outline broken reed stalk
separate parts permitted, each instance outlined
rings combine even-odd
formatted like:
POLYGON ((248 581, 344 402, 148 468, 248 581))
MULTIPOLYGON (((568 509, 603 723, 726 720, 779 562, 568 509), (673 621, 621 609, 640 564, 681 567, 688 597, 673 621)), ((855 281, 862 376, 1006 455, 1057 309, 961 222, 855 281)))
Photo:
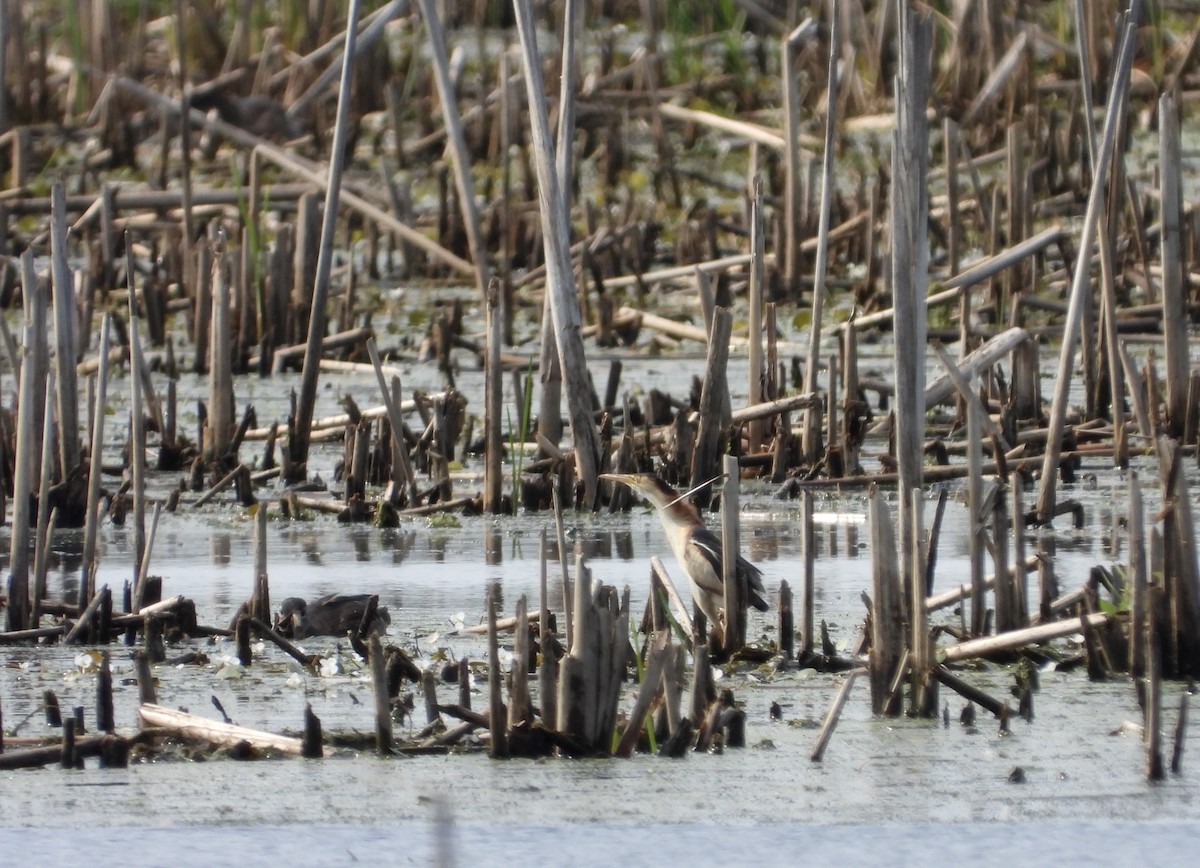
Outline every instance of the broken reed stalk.
POLYGON ((595 628, 592 617, 590 571, 583 563, 581 544, 577 542, 575 556, 575 579, 570 595, 564 598, 564 607, 574 612, 571 619, 572 637, 567 654, 560 662, 560 670, 557 730, 585 743, 590 729, 588 715, 591 708, 590 699, 595 693, 595 672, 587 664, 588 641, 595 628))
POLYGON ((84 609, 92 599, 96 589, 95 578, 97 563, 97 542, 99 519, 99 498, 102 473, 105 411, 107 390, 110 317, 105 313, 100 330, 99 361, 95 402, 96 410, 92 415, 93 419, 86 500, 86 514, 82 574, 80 582, 78 605, 80 610, 84 609))
POLYGON ((816 22, 809 16, 781 40, 781 82, 784 113, 784 158, 786 175, 783 252, 784 259, 783 278, 788 297, 796 298, 800 297, 800 245, 801 227, 800 222, 802 191, 800 138, 801 112, 799 89, 799 71, 797 61, 800 46, 817 28, 816 22))
POLYGON ((816 544, 813 510, 814 509, 812 491, 803 491, 801 498, 801 534, 804 562, 802 608, 802 649, 798 659, 802 664, 814 655, 815 649, 815 578, 816 544))
POLYGON ((654 700, 660 692, 670 633, 664 631, 652 637, 648 651, 640 687, 632 710, 628 716, 628 721, 614 752, 614 756, 626 758, 631 757, 643 731, 647 729, 653 729, 652 721, 647 718, 647 714, 654 700))
POLYGON ((403 420, 401 415, 402 405, 390 391, 385 380, 381 361, 373 337, 367 340, 366 348, 373 367, 391 429, 393 462, 400 462, 408 487, 409 496, 408 501, 410 507, 418 504, 418 496, 415 476, 409 459, 407 447, 403 439, 403 420))
MULTIPOLYGON (((830 19, 830 41, 827 78, 826 114, 816 257, 814 265, 812 309, 805 371, 804 392, 815 393, 818 387, 817 374, 821 350, 821 334, 828 268, 829 236, 834 182, 833 175, 837 126, 838 58, 840 50, 840 16, 835 10, 830 19)), ((815 466, 821 456, 821 414, 819 409, 808 409, 803 414, 802 454, 809 466, 815 466)), ((832 418, 836 408, 831 404, 828 411, 832 418)))
MULTIPOLYGON (((194 275, 192 259, 190 255, 196 237, 194 213, 192 199, 192 130, 189 124, 184 123, 179 126, 181 206, 181 249, 183 253, 183 277, 185 286, 191 286, 194 275)), ((185 23, 184 6, 182 0, 173 0, 172 7, 178 79, 177 83, 181 95, 180 103, 185 116, 191 108, 191 93, 188 64, 188 30, 185 23)), ((164 148, 168 148, 170 144, 164 141, 164 148)), ((164 150, 164 159, 168 153, 164 150)))
POLYGON ((561 571, 562 589, 562 598, 564 602, 564 643, 569 650, 574 640, 574 619, 573 606, 569 603, 573 598, 573 593, 567 558, 567 543, 565 525, 559 489, 557 482, 551 488, 557 547, 561 571))
POLYGON ((1148 574, 1145 544, 1144 508, 1138 474, 1131 470, 1128 475, 1127 487, 1128 493, 1128 580, 1131 584, 1130 617, 1128 632, 1129 656, 1129 673, 1134 680, 1144 676, 1146 664, 1146 643, 1142 640, 1148 608, 1148 574))
POLYGON ((383 647, 378 633, 373 630, 367 640, 368 652, 368 661, 371 671, 374 706, 376 749, 380 756, 391 756, 393 740, 393 728, 390 699, 388 694, 383 647))
POLYGON ((1172 755, 1170 766, 1172 774, 1178 775, 1182 774, 1182 764, 1184 747, 1186 742, 1186 735, 1188 718, 1189 694, 1186 690, 1181 692, 1178 713, 1174 735, 1172 755))
POLYGON ((249 608, 252 616, 267 624, 271 621, 272 613, 270 602, 269 586, 267 534, 268 517, 266 504, 260 503, 254 515, 254 585, 249 608))
MULTIPOLYGON (((575 109, 574 91, 575 55, 580 23, 580 0, 567 0, 564 7, 560 91, 556 152, 556 167, 560 192, 568 215, 570 210, 575 109)), ((539 409, 537 416, 537 435, 556 448, 559 444, 563 434, 561 414, 562 369, 554 324, 552 292, 543 293, 542 322, 540 332, 539 367, 540 374, 539 409)), ((505 285, 510 285, 509 263, 507 206, 511 187, 511 163, 507 156, 511 141, 508 74, 508 56, 506 52, 501 59, 502 97, 502 144, 505 152, 504 169, 506 217, 505 226, 505 285)), ((505 324, 511 327, 511 316, 507 316, 505 324)))
POLYGON ((34 577, 33 598, 30 621, 34 626, 40 622, 41 605, 46 593, 49 557, 49 543, 57 517, 57 508, 50 507, 48 494, 54 462, 55 439, 54 435, 55 415, 55 379, 53 373, 47 375, 47 386, 43 400, 43 422, 38 493, 38 508, 35 541, 34 577))
POLYGON ((57 382, 57 402, 59 461, 62 482, 68 480, 78 471, 80 460, 77 375, 76 370, 77 350, 74 282, 68 259, 65 194, 62 183, 56 183, 51 190, 51 267, 53 287, 52 299, 55 324, 55 371, 57 382))
MULTIPOLYGON (((30 627, 29 559, 30 511, 33 479, 40 450, 37 440, 36 420, 39 369, 35 344, 38 339, 33 308, 38 304, 35 280, 24 282, 25 327, 21 365, 17 375, 19 384, 15 465, 13 477, 13 503, 6 624, 8 630, 24 630, 30 627)), ((32 253, 28 248, 21 258, 22 269, 27 277, 33 272, 32 253)))
MULTIPOLYGON (((486 294, 486 346, 484 412, 484 465, 483 512, 491 514, 500 514, 503 510, 503 474, 502 470, 503 440, 502 434, 503 372, 500 362, 502 336, 501 287, 498 279, 493 278, 488 284, 486 294)), ((423 5, 431 0, 422 0, 423 5)))
POLYGON ((208 361, 209 391, 205 445, 207 463, 217 476, 233 462, 233 456, 229 455, 235 425, 234 412, 232 361, 231 282, 230 265, 223 231, 219 231, 213 244, 211 324, 208 361))
POLYGON ((1184 282, 1181 231, 1182 162, 1179 117, 1171 94, 1163 94, 1158 104, 1161 233, 1163 329, 1167 395, 1167 431, 1177 439, 1183 436, 1187 413, 1187 401, 1190 376, 1189 369, 1188 313, 1184 282))
POLYGON ((1181 448, 1177 442, 1165 435, 1160 435, 1155 443, 1164 508, 1161 512, 1163 542, 1166 552, 1163 574, 1163 585, 1168 596, 1169 623, 1155 626, 1158 631, 1165 631, 1166 643, 1173 652, 1164 664, 1165 672, 1174 678, 1183 675, 1195 676, 1200 670, 1200 568, 1195 547, 1195 525, 1187 478, 1182 466, 1181 448))
POLYGON ((551 294, 551 311, 568 406, 568 413, 573 440, 576 471, 584 487, 584 509, 594 509, 598 503, 599 439, 588 399, 590 391, 586 362, 580 331, 580 318, 570 253, 568 215, 556 172, 532 9, 531 0, 513 0, 521 48, 538 185, 539 212, 545 249, 547 292, 551 294))
POLYGON ((1064 323, 1059 363, 1049 418, 1049 429, 1042 466, 1036 513, 1040 521, 1048 522, 1053 518, 1056 502, 1056 488, 1073 366, 1073 361, 1086 305, 1090 304, 1090 262, 1110 164, 1113 156, 1120 104, 1124 101, 1132 58, 1132 46, 1136 28, 1131 22, 1124 30, 1107 105, 1105 124, 1093 173, 1093 181, 1084 218, 1069 300, 1068 312, 1064 323))
POLYGON ((739 520, 739 498, 740 478, 737 456, 725 455, 723 459, 723 471, 725 478, 721 496, 722 551, 722 579, 723 585, 725 622, 723 634, 723 650, 730 656, 744 646, 746 640, 748 587, 743 588, 738 568, 738 557, 740 549, 739 520))
POLYGON ((538 688, 541 717, 544 725, 552 727, 557 720, 557 691, 558 663, 551 649, 554 640, 550 622, 549 599, 549 587, 548 538, 547 529, 543 526, 539 540, 539 635, 541 651, 538 657, 538 688))
POLYGON ((480 221, 471 174, 471 162, 455 97, 456 89, 451 75, 443 28, 434 0, 418 0, 429 38, 433 72, 441 109, 441 117, 445 126, 457 192, 469 249, 475 264, 475 275, 478 289, 485 297, 489 292, 490 272, 486 248, 480 227, 480 221))
POLYGON ((502 692, 502 672, 499 656, 499 644, 497 628, 498 606, 497 585, 490 584, 487 593, 488 657, 489 725, 491 743, 488 754, 493 758, 507 758, 509 754, 508 738, 502 692))
POLYGON ((1006 567, 1006 572, 1011 572, 1010 585, 1012 596, 1012 610, 1015 618, 1014 627, 1023 628, 1030 625, 1027 584, 1027 566, 1023 477, 1019 474, 1015 474, 1010 477, 1011 523, 1013 542, 1011 571, 1006 567))
POLYGON ((518 601, 515 614, 516 622, 512 657, 510 663, 509 686, 509 702, 507 712, 507 723, 510 733, 515 730, 528 730, 533 721, 532 705, 529 688, 530 632, 530 625, 527 613, 527 597, 523 594, 518 601))
POLYGON ((144 406, 144 384, 140 374, 143 363, 131 236, 127 231, 125 239, 127 254, 127 268, 129 294, 129 319, 130 361, 132 370, 130 379, 131 399, 131 418, 129 447, 130 459, 130 477, 132 490, 134 525, 134 580, 136 585, 137 566, 143 558, 146 546, 146 533, 145 460, 146 440, 144 406))
POLYGON ((1147 780, 1159 781, 1165 778, 1161 742, 1162 737, 1161 726, 1162 701, 1161 688, 1162 664, 1158 631, 1159 625, 1156 613, 1159 607, 1153 604, 1162 601, 1162 596, 1156 587, 1152 605, 1148 609, 1144 641, 1146 648, 1146 682, 1144 712, 1144 738, 1147 760, 1147 780))
POLYGON ((914 515, 912 493, 921 489, 925 430, 925 358, 927 342, 928 228, 928 126, 925 113, 929 99, 932 40, 932 19, 928 12, 919 14, 902 3, 899 22, 900 62, 894 85, 896 123, 892 139, 892 172, 891 219, 893 295, 896 313, 894 323, 894 357, 896 385, 895 443, 899 479, 899 553, 902 587, 913 586, 911 573, 921 532, 919 513, 914 515))
POLYGON ((924 492, 919 490, 911 492, 914 542, 914 560, 909 577, 907 609, 910 622, 910 635, 912 691, 911 714, 922 717, 935 717, 937 712, 937 683, 932 675, 933 663, 933 644, 928 625, 928 613, 924 605, 927 587, 926 570, 927 553, 921 529, 924 492))
MULTIPOLYGON (((763 195, 761 176, 754 176, 750 199, 750 236, 751 256, 748 293, 748 366, 749 375, 747 404, 756 405, 764 400, 765 378, 763 340, 764 331, 763 312, 765 269, 764 258, 763 195)), ((758 454, 762 449, 765 425, 762 420, 752 420, 747 427, 747 447, 749 452, 758 454)))
MULTIPOLYGON (((689 487, 695 488, 719 473, 722 435, 728 429, 727 420, 723 418, 723 409, 729 406, 728 391, 727 366, 732 325, 732 314, 727 308, 719 307, 714 310, 699 406, 699 419, 691 460, 692 471, 689 487)), ((705 487, 696 493, 696 504, 702 508, 712 500, 711 488, 705 487)))
POLYGON ((327 320, 326 306, 328 295, 342 176, 349 130, 349 113, 354 66, 353 62, 360 0, 349 0, 342 69, 332 143, 316 272, 310 303, 307 339, 295 425, 289 433, 288 449, 295 478, 287 480, 294 483, 308 474, 306 466, 311 438, 311 427, 316 399, 322 339, 325 335, 327 320))
POLYGON ((149 566, 162 507, 162 503, 156 503, 143 553, 136 566, 132 611, 136 613, 140 611, 145 599, 146 588, 149 566))
POLYGON ((873 609, 871 613, 872 634, 868 668, 870 677, 873 713, 893 716, 899 713, 898 703, 893 703, 890 686, 899 667, 904 650, 902 579, 896 541, 896 532, 891 513, 881 490, 873 485, 869 501, 869 517, 871 540, 873 609))
POLYGON ((795 631, 793 594, 787 579, 782 579, 779 587, 777 610, 777 634, 779 638, 779 650, 785 663, 789 663, 796 659, 795 650, 795 631))

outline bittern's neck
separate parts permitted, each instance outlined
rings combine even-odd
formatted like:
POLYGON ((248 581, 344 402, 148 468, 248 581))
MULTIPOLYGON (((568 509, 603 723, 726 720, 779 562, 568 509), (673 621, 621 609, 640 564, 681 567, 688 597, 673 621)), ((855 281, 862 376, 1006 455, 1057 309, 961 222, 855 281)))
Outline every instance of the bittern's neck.
POLYGON ((659 509, 663 522, 682 527, 688 527, 703 526, 703 521, 696 507, 686 499, 679 499, 659 509))

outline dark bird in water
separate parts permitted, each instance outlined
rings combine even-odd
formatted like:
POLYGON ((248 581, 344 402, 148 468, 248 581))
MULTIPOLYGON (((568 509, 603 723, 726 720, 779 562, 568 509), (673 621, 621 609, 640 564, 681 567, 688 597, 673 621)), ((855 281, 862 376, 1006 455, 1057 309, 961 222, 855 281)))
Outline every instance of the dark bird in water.
POLYGON ((288 115, 283 105, 271 97, 260 95, 242 97, 230 94, 220 89, 194 90, 190 100, 191 106, 202 111, 216 110, 221 120, 261 138, 276 141, 285 141, 298 138, 304 134, 304 129, 297 119, 288 115))
MULTIPOLYGON (((694 601, 705 614, 717 635, 723 642, 724 634, 724 585, 722 572, 723 540, 706 527, 697 509, 689 500, 653 474, 603 474, 602 478, 622 483, 641 494, 656 508, 676 559, 689 581, 694 601)), ((747 603, 760 611, 768 610, 760 569, 738 554, 737 561, 737 574, 748 591, 747 603)))
MULTIPOLYGON (((331 594, 310 602, 294 597, 284 599, 275 625, 281 634, 296 639, 302 639, 314 636, 335 636, 344 637, 349 633, 357 634, 370 601, 374 595, 366 594, 331 594)), ((386 608, 378 607, 365 633, 373 631, 384 633, 390 623, 390 616, 386 608)))

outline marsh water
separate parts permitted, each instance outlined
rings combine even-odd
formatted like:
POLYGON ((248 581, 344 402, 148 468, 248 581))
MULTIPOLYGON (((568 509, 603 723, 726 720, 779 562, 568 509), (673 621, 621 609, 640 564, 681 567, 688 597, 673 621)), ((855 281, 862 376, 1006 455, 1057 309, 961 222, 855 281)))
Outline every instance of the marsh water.
MULTIPOLYGON (((28 835, 71 850, 103 839, 95 827, 134 827, 143 846, 100 852, 96 862, 214 864, 253 842, 263 861, 429 863, 473 864, 550 855, 568 864, 610 864, 618 858, 700 864, 830 861, 888 865, 959 859, 996 864, 1014 858, 1046 864, 1103 847, 1102 862, 1175 864, 1200 835, 1200 790, 1185 752, 1184 773, 1155 786, 1145 782, 1140 713, 1128 678, 1091 683, 1083 669, 1043 669, 1032 722, 1014 720, 1008 735, 983 713, 972 727, 957 722, 963 701, 943 690, 949 722, 874 719, 864 683, 855 688, 823 763, 809 761, 819 722, 844 676, 765 665, 719 673, 748 714, 746 749, 668 759, 491 761, 482 753, 389 759, 337 749, 324 761, 203 762, 173 757, 112 770, 0 772, 0 824, 58 831, 0 832, 4 854, 28 835)), ((486 586, 499 582, 508 614, 521 594, 537 600, 540 534, 553 525, 549 514, 408 521, 394 529, 339 525, 331 516, 269 522, 268 562, 273 600, 341 591, 378 593, 393 617, 389 640, 405 647, 425 666, 456 658, 485 661, 485 639, 455 632, 482 620, 486 586)), ((257 647, 253 667, 240 668, 228 641, 192 641, 167 652, 203 651, 205 663, 156 667, 160 703, 220 719, 213 698, 242 726, 295 732, 309 702, 328 732, 372 730, 370 680, 345 642, 318 638, 303 645, 324 658, 320 674, 305 673, 272 647, 257 647)), ((164 592, 195 599, 201 622, 223 626, 250 591, 253 573, 252 520, 241 507, 226 505, 162 516, 151 571, 164 577, 164 592)), ((861 628, 870 573, 864 493, 818 494, 816 605, 835 642, 847 649, 861 628)), ((83 648, 0 648, 0 692, 7 735, 45 735, 41 692, 53 688, 64 707, 83 706, 92 720, 96 657, 83 648)), ((1064 591, 1084 582, 1091 567, 1123 561, 1125 478, 1100 457, 1084 467, 1080 483, 1059 494, 1085 503, 1085 528, 1062 525, 1042 532, 1064 591)), ((629 515, 567 514, 568 538, 582 545, 595 580, 631 589, 634 613, 646 603, 650 556, 668 552, 656 515, 637 506, 629 515)), ((800 586, 804 560, 797 504, 775 498, 773 487, 746 483, 742 494, 744 552, 762 567, 772 600, 781 580, 800 586)), ((952 484, 937 562, 937 590, 957 586, 967 576, 965 511, 959 486, 952 484)), ((121 587, 132 564, 132 530, 105 524, 98 581, 121 587)), ((629 360, 627 379, 682 391, 698 361, 629 360)), ((118 724, 133 728, 138 698, 131 662, 123 646, 112 646, 118 724)), ((79 534, 60 533, 49 593, 69 597, 79 578, 79 534)), ((239 384, 239 401, 255 401, 263 424, 282 406, 287 377, 239 384)), ((370 403, 371 378, 330 378, 317 413, 334 412, 339 393, 370 403)), ((1014 675, 1009 668, 985 663, 966 676, 995 696, 1007 697, 1014 675)), ((749 636, 767 643, 776 639, 774 613, 751 613, 749 636)), ((1183 685, 1166 686, 1164 730, 1172 732, 1183 685)), ((1156 502, 1149 460, 1141 460, 1150 514, 1156 502)), ((317 473, 330 480, 337 450, 327 450, 317 473)), ((473 688, 481 703, 487 681, 478 667, 473 688)))

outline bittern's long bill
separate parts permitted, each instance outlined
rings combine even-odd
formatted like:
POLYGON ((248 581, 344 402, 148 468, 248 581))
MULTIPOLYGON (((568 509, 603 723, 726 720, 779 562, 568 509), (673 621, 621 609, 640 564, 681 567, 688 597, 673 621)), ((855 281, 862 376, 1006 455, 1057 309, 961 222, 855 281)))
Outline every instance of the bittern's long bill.
MULTIPOLYGON (((724 641, 724 586, 722 569, 723 545, 722 539, 707 528, 695 506, 654 474, 603 474, 601 478, 621 483, 638 492, 656 508, 676 559, 689 581, 694 601, 705 614, 720 640, 724 641)), ((737 560, 737 574, 749 592, 747 603, 760 611, 768 610, 760 570, 739 554, 737 560)))

